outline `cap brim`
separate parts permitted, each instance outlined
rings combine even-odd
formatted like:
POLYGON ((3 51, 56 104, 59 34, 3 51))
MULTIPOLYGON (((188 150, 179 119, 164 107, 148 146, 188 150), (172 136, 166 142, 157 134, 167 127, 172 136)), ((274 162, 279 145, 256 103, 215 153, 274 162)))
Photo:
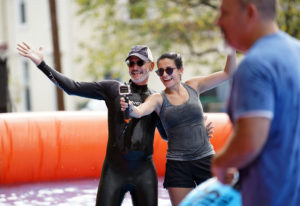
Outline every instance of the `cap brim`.
POLYGON ((126 62, 131 56, 135 56, 145 61, 150 61, 148 58, 138 53, 133 53, 129 55, 125 60, 126 62))

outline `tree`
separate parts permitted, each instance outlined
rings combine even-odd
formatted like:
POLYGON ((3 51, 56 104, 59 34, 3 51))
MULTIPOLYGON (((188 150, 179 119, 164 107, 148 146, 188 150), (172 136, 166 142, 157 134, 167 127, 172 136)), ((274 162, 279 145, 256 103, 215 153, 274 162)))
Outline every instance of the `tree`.
MULTIPOLYGON (((146 44, 150 46, 155 56, 167 51, 175 51, 181 53, 184 59, 186 65, 205 65, 210 67, 209 73, 223 68, 225 55, 219 53, 218 48, 221 36, 215 23, 218 13, 219 0, 171 0, 167 1, 159 0, 128 0, 127 2, 115 0, 75 0, 79 7, 78 13, 82 18, 82 22, 93 26, 93 35, 90 42, 82 42, 81 45, 84 49, 89 60, 87 68, 89 73, 96 77, 102 77, 108 74, 113 78, 118 78, 124 75, 126 70, 119 69, 124 67, 122 60, 127 53, 131 45, 140 44, 146 44)), ((280 0, 279 15, 279 24, 281 29, 289 33, 293 36, 299 38, 300 23, 299 12, 299 0, 280 0)), ((199 72, 199 68, 195 71, 199 72)))
MULTIPOLYGON (((93 31, 93 35, 90 42, 82 42, 81 45, 85 50, 89 60, 87 68, 90 74, 94 76, 102 77, 107 74, 111 74, 114 79, 127 74, 127 71, 119 68, 125 67, 123 61, 130 47, 137 44, 148 44, 156 57, 163 52, 170 51, 175 51, 182 54, 186 62, 207 64, 207 58, 202 58, 207 54, 213 53, 218 54, 217 51, 218 40, 220 36, 214 23, 217 14, 218 0, 193 0, 178 0, 168 1, 154 0, 150 1, 146 0, 130 0, 126 3, 118 3, 121 1, 101 0, 96 1, 90 0, 78 0, 76 1, 80 8, 78 14, 81 15, 83 23, 94 24, 93 31), (100 71, 99 68, 105 68, 100 71)), ((81 57, 86 59, 86 56, 81 57)))
POLYGON ((281 29, 296 38, 300 39, 300 12, 299 14, 300 8, 300 0, 280 0, 279 9, 279 16, 278 21, 281 29))

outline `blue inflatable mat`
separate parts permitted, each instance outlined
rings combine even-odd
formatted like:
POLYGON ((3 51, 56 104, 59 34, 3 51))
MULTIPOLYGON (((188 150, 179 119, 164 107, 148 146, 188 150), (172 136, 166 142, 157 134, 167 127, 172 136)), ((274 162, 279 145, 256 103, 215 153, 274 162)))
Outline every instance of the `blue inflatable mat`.
POLYGON ((204 182, 191 191, 184 199, 180 204, 180 206, 240 206, 242 205, 240 192, 233 188, 229 185, 225 185, 218 181, 216 177, 214 177, 204 182))

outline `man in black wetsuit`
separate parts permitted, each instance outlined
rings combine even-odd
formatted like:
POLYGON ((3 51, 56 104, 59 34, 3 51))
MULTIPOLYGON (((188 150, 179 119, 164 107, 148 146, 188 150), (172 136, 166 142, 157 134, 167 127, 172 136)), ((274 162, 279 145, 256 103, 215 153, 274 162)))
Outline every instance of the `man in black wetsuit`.
MULTIPOLYGON (((103 165, 102 172, 97 194, 96 206, 118 206, 122 203, 125 193, 129 191, 131 193, 132 201, 135 206, 156 206, 158 203, 158 184, 156 172, 152 158, 155 127, 157 127, 162 137, 166 138, 165 133, 155 112, 149 115, 139 119, 132 119, 127 123, 124 119, 124 114, 120 108, 120 101, 119 86, 123 83, 113 80, 105 80, 98 82, 76 82, 64 76, 48 66, 43 60, 42 50, 34 51, 27 43, 18 44, 19 54, 32 60, 38 67, 54 84, 62 89, 70 95, 75 95, 95 99, 104 100, 108 109, 108 124, 109 134, 106 155, 103 165)), ((145 100, 152 92, 147 86, 149 75, 154 67, 153 57, 150 50, 147 46, 140 45, 132 47, 125 61, 128 66, 131 79, 129 82, 131 93, 129 100, 137 106, 145 100)))

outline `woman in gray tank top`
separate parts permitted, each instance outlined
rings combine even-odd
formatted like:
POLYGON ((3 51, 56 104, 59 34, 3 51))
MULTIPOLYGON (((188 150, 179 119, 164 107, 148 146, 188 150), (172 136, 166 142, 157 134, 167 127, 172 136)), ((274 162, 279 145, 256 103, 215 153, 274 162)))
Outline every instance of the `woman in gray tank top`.
POLYGON ((202 92, 206 91, 229 79, 235 70, 236 66, 235 59, 235 52, 227 57, 227 61, 224 70, 205 76, 201 76, 190 79, 185 82, 181 82, 181 78, 184 69, 182 60, 180 55, 176 53, 166 53, 160 56, 157 61, 158 70, 156 72, 165 86, 165 89, 160 93, 156 93, 149 96, 143 104, 135 105, 131 102, 127 103, 121 97, 121 108, 124 112, 127 107, 129 107, 130 115, 135 118, 139 118, 155 111, 159 116, 167 133, 168 143, 166 170, 164 183, 164 187, 168 189, 171 201, 173 206, 177 206, 185 196, 188 193, 197 185, 211 177, 210 165, 212 156, 215 152, 209 140, 204 123, 203 111, 199 96, 202 92))

